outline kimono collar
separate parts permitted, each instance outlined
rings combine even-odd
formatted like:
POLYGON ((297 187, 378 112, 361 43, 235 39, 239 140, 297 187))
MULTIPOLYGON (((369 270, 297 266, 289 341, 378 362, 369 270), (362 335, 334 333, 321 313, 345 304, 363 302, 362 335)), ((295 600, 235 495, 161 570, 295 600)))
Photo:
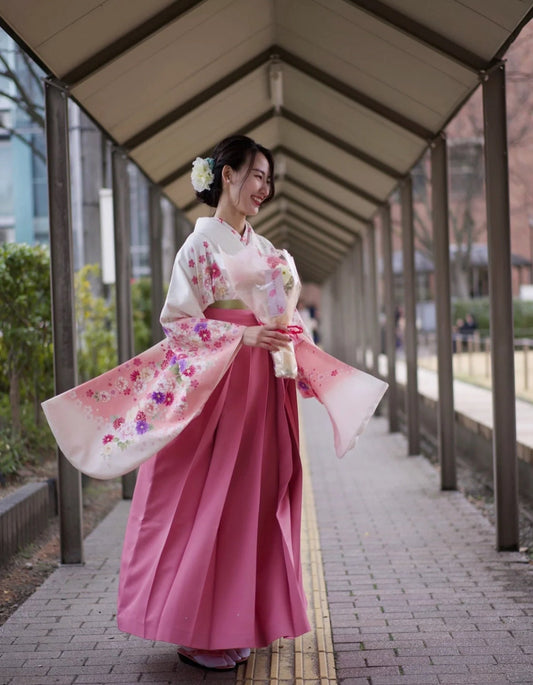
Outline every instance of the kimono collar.
POLYGON ((194 232, 203 234, 211 238, 211 240, 225 251, 234 253, 243 247, 249 244, 252 239, 254 232, 250 224, 246 222, 242 237, 236 230, 223 220, 213 217, 203 217, 196 220, 194 232))

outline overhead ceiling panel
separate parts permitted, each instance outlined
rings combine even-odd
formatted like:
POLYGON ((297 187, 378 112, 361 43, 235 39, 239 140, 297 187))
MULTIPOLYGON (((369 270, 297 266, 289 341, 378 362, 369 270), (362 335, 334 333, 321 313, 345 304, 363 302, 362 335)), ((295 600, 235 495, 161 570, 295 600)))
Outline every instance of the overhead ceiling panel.
POLYGON ((268 94, 266 70, 262 68, 254 72, 182 118, 132 151, 131 156, 141 167, 145 168, 151 177, 159 182, 185 161, 192 160, 205 149, 209 149, 227 135, 228 129, 238 129, 261 114, 271 106, 268 94), (234 106, 236 102, 240 103, 238 108, 234 106))
POLYGON ((392 190, 396 184, 395 180, 349 154, 343 149, 333 145, 317 136, 282 118, 280 128, 280 144, 296 152, 305 152, 305 157, 310 161, 321 165, 333 174, 341 174, 345 179, 367 193, 374 194, 380 197, 387 196, 392 190))
POLYGON ((308 207, 313 212, 320 214, 327 214, 334 222, 344 225, 352 231, 364 229, 364 225, 353 217, 349 213, 331 205, 324 199, 318 197, 312 193, 304 190, 288 180, 284 184, 283 191, 286 196, 308 207))
POLYGON ((283 153, 286 159, 287 173, 297 178, 307 185, 309 188, 313 188, 322 195, 330 196, 333 200, 342 205, 349 207, 363 217, 371 219, 375 211, 376 207, 374 204, 365 200, 356 194, 346 186, 341 186, 330 178, 320 174, 319 172, 294 159, 290 155, 283 153))
POLYGON ((489 62, 530 9, 530 3, 522 0, 439 0, 439 2, 421 2, 417 0, 387 0, 386 6, 393 8, 457 44, 465 47, 489 62))
POLYGON ((284 95, 284 106, 290 111, 297 112, 314 124, 340 135, 347 143, 364 151, 378 160, 386 163, 403 173, 407 171, 414 157, 418 157, 426 142, 382 116, 355 102, 336 90, 289 66, 284 64, 283 69, 284 95))
POLYGON ((2 15, 8 17, 10 24, 40 58, 57 75, 61 77, 75 66, 91 57, 126 33, 149 19, 157 12, 172 4, 171 0, 128 0, 126 12, 123 0, 49 0, 45 2, 33 0, 17 0, 17 2, 2 2, 2 15))
POLYGON ((354 243, 355 235, 343 230, 339 227, 329 224, 322 219, 318 218, 311 213, 307 213, 299 209, 290 208, 287 212, 287 219, 295 229, 299 229, 310 238, 315 237, 337 252, 341 252, 354 243))
POLYGON ((477 74, 424 45, 403 32, 399 32, 344 0, 292 0, 288 2, 276 1, 276 16, 279 23, 278 38, 280 44, 376 100, 428 128, 434 129, 442 125, 451 103, 458 103, 477 82, 477 74))
POLYGON ((269 46, 273 41, 271 5, 263 0, 251 3, 244 0, 211 0, 201 4, 195 9, 139 45, 73 88, 73 94, 82 101, 98 120, 102 121, 115 138, 121 142, 131 137, 149 123, 161 117, 181 103, 201 92, 269 46), (235 33, 235 26, 239 26, 239 34, 235 33))

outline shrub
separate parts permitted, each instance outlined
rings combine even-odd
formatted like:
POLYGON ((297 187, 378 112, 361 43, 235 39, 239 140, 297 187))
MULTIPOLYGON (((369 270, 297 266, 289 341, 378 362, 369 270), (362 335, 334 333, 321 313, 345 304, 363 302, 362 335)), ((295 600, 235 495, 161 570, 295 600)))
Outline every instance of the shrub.
POLYGON ((113 297, 108 300, 96 293, 100 287, 100 265, 92 264, 83 266, 75 275, 75 302, 79 383, 83 382, 117 365, 116 327, 114 301, 113 297))
POLYGON ((131 291, 133 318, 134 348, 134 353, 138 354, 147 349, 152 345, 151 334, 151 282, 150 278, 140 278, 132 282, 131 287, 131 291))
MULTIPOLYGON (((490 328, 490 307, 489 298, 476 298, 468 300, 457 300, 452 303, 452 321, 454 322, 459 318, 463 319, 469 312, 473 315, 477 323, 479 329, 482 336, 488 335, 490 328)), ((515 337, 533 337, 533 302, 516 299, 513 302, 513 309, 514 329, 515 337)))
POLYGON ((41 246, 30 246, 26 244, 6 243, 0 245, 0 366, 2 378, 0 385, 9 389, 10 421, 15 438, 21 434, 21 406, 24 401, 33 401, 35 424, 40 422, 40 401, 52 392, 52 351, 51 306, 49 279, 50 267, 48 250, 41 246))

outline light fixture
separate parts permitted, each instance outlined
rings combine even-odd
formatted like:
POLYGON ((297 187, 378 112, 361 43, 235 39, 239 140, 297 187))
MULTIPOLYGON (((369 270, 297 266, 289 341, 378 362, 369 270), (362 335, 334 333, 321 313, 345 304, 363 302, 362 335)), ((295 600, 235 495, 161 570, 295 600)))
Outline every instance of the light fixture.
POLYGON ((276 55, 272 55, 268 70, 270 93, 270 98, 276 113, 279 114, 283 105, 283 80, 282 63, 276 55))

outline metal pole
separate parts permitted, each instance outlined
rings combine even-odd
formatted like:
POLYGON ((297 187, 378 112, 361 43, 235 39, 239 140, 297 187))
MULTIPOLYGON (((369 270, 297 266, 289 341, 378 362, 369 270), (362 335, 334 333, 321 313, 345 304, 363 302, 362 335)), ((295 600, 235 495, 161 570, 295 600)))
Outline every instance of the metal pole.
POLYGON ((386 347, 389 389, 386 396, 388 404, 389 432, 395 432, 399 431, 398 410, 398 393, 396 377, 396 326, 393 287, 392 240, 390 206, 387 202, 381 212, 382 247, 383 257, 384 291, 386 326, 386 347))
POLYGON ((162 339, 163 335, 159 320, 164 298, 163 294, 162 229, 161 192, 159 187, 151 183, 149 187, 149 209, 150 231, 150 256, 151 278, 151 322, 152 344, 154 344, 162 339))
MULTIPOLYGON (((52 305, 54 351, 54 377, 56 395, 66 391, 77 385, 77 370, 72 238, 69 166, 68 96, 63 84, 48 78, 45 83, 46 134, 49 201, 52 305)), ((58 501, 60 528, 60 550, 62 563, 76 564, 83 563, 83 543, 81 474, 66 459, 58 448, 58 501)))
MULTIPOLYGON (((114 147, 112 153, 113 207, 114 213, 116 288, 117 329, 118 345, 118 357, 119 363, 123 363, 134 356, 134 346, 131 297, 131 261, 130 238, 130 204, 129 181, 127 170, 127 159, 122 149, 114 147)), ((132 499, 137 474, 133 472, 122 476, 122 494, 124 499, 132 499)))
POLYGON ((368 292, 370 345, 372 354, 372 369, 375 374, 379 375, 380 328, 379 321, 378 295, 377 284, 377 269, 376 262, 377 258, 376 241, 375 234, 376 230, 374 225, 371 222, 368 226, 368 261, 369 265, 368 272, 368 281, 369 285, 368 292))
POLYGON ((420 453, 419 415, 418 400, 417 363, 416 296, 413 210, 412 189, 412 179, 408 175, 401 186, 402 238, 403 270, 405 321, 405 354, 407 369, 406 405, 408 449, 409 455, 416 455, 420 453))
POLYGON ((348 363, 355 366, 358 364, 358 329, 357 316, 357 285, 354 267, 353 249, 348 252, 346 260, 347 281, 346 285, 347 297, 349 306, 347 315, 349 336, 348 342, 349 350, 348 363))
POLYGON ((454 419, 453 372, 451 309, 448 207, 447 170, 447 152, 445 135, 441 135, 434 143, 431 150, 432 208, 436 299, 436 314, 438 325, 437 344, 438 366, 438 439, 441 470, 441 490, 453 490, 457 488, 456 471, 454 419))
POLYGON ((364 370, 366 367, 366 346, 365 323, 365 295, 363 245, 362 237, 356 239, 354 247, 355 275, 356 281, 356 291, 355 295, 357 303, 357 331, 358 363, 364 370))
POLYGON ((514 345, 510 226, 508 163, 506 119, 505 64, 500 64, 488 74, 483 84, 483 104, 484 114, 486 193, 489 265, 490 322, 492 354, 493 442, 494 479, 497 526, 497 549, 502 550, 517 550, 519 543, 518 489, 517 470, 515 389, 514 380, 514 345))

